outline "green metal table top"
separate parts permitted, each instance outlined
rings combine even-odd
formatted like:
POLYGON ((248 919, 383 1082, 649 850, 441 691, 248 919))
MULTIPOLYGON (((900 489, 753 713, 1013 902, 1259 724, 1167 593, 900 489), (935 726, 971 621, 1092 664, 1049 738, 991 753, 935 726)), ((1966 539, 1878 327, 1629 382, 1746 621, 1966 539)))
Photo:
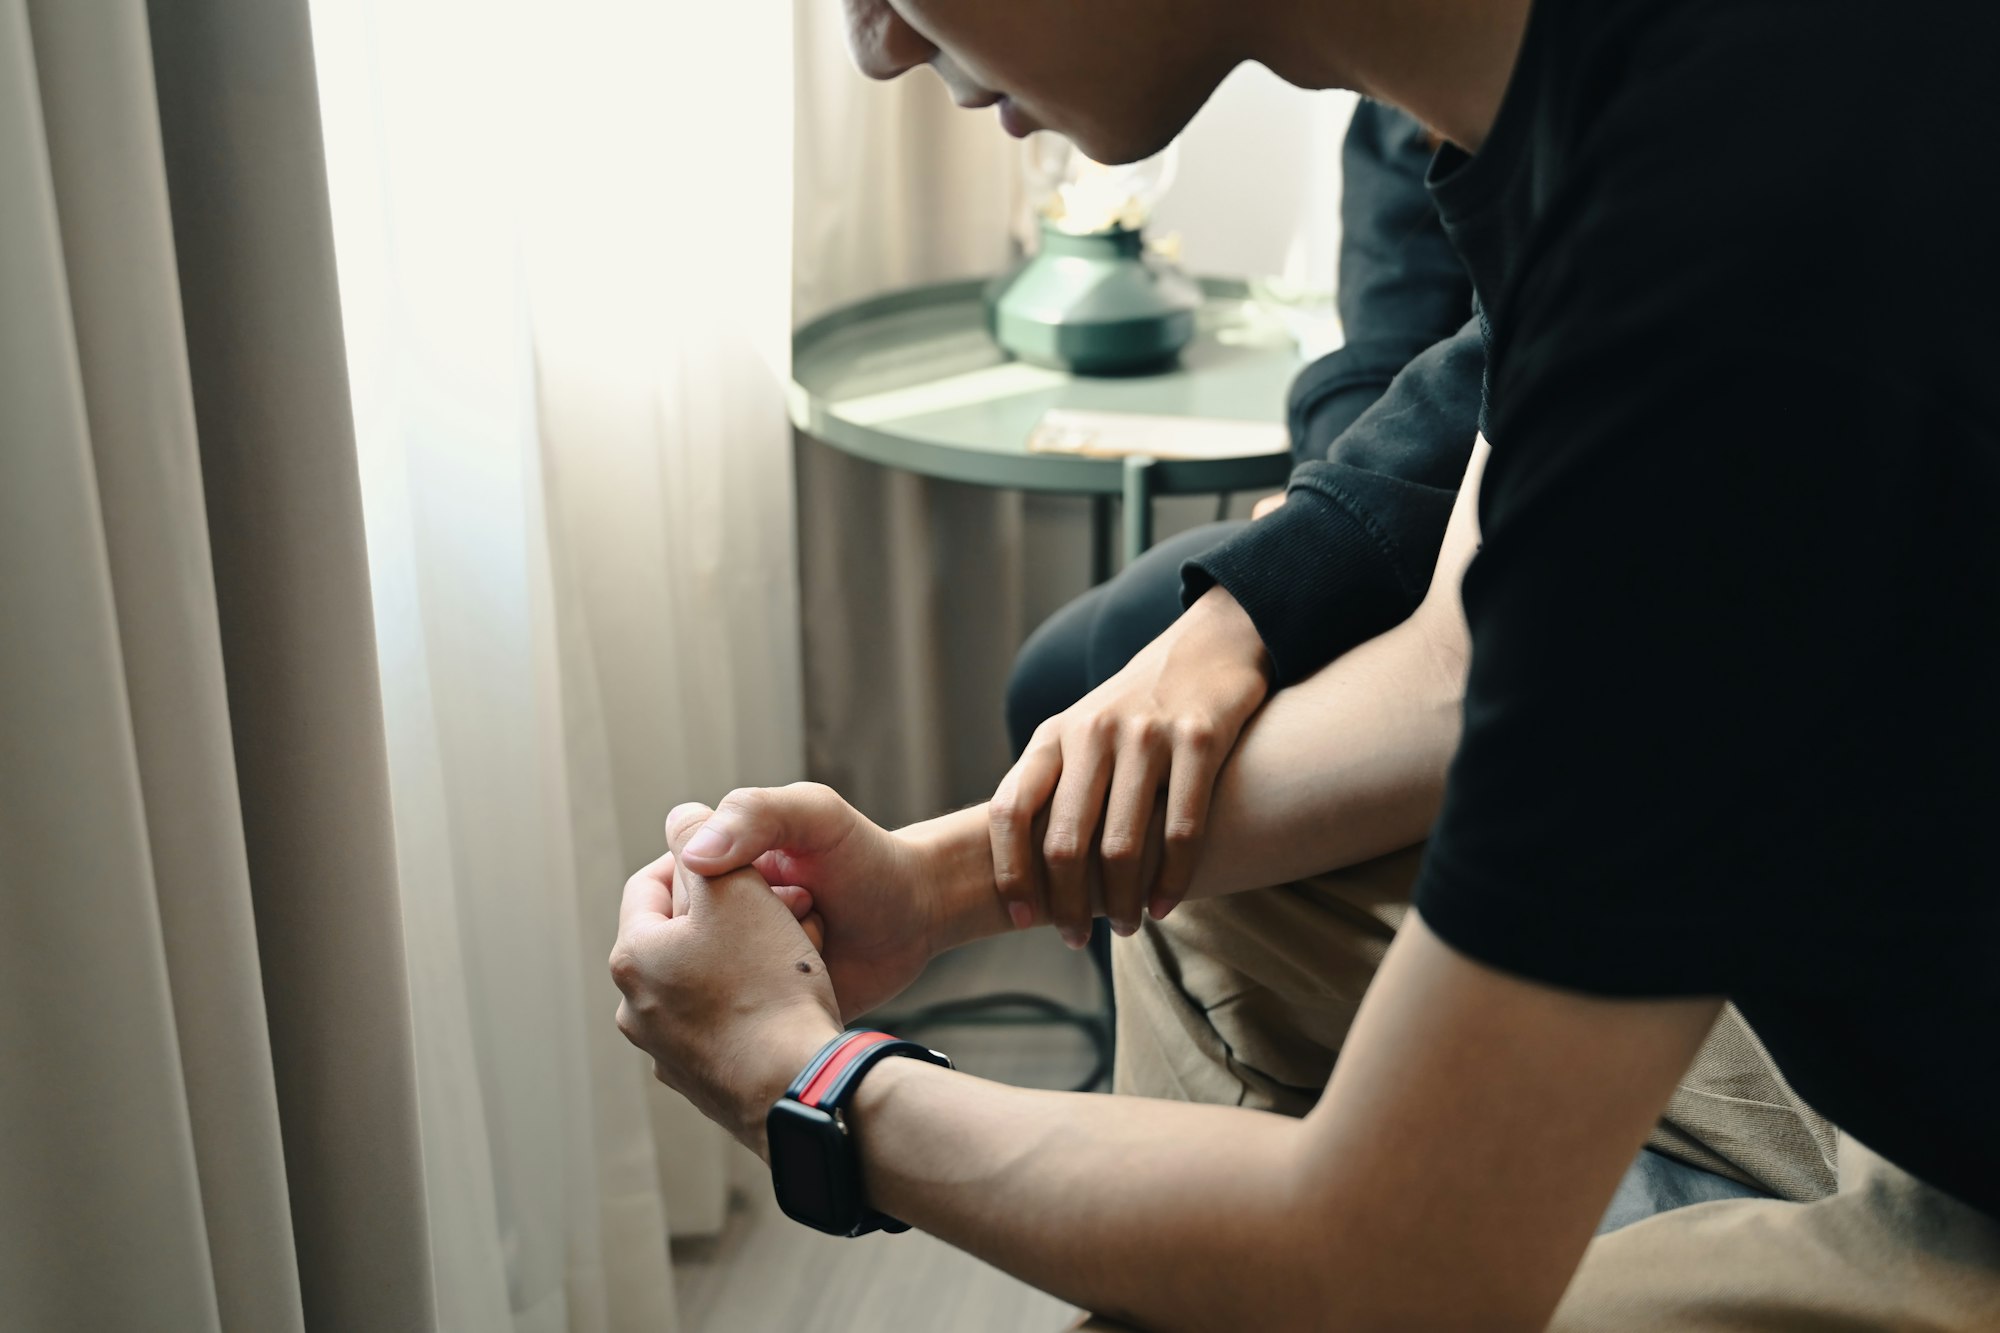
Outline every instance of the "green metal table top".
MULTIPOLYGON (((1169 373, 1115 378, 1077 377, 1011 360, 987 334, 982 281, 957 282, 910 289, 839 309, 801 328, 794 336, 790 410, 795 426, 824 442, 872 461, 938 478, 991 486, 1085 494, 1118 494, 1125 483, 1122 461, 1028 452, 1026 438, 1049 408, 1263 421, 1282 421, 1288 385, 1301 363, 1292 339, 1275 320, 1256 309, 1241 282, 1203 280, 1206 297, 1195 338, 1169 373)), ((1222 459, 1160 460, 1150 470, 1149 489, 1154 495, 1244 490, 1282 485, 1291 470, 1288 453, 1222 459)))

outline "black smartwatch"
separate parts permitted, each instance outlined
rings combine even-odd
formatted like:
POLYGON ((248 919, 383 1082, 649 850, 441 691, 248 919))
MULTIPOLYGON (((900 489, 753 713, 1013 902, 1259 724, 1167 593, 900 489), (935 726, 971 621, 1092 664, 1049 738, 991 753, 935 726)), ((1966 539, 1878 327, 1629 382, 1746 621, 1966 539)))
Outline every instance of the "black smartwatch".
POLYGON ((844 1112, 865 1072, 881 1059, 903 1055, 951 1068, 949 1057, 919 1044, 876 1031, 847 1031, 826 1044, 773 1105, 766 1118, 767 1141, 775 1194, 781 1209, 792 1219, 836 1236, 857 1237, 875 1231, 902 1232, 909 1226, 869 1207, 863 1197, 859 1157, 846 1125, 844 1112))

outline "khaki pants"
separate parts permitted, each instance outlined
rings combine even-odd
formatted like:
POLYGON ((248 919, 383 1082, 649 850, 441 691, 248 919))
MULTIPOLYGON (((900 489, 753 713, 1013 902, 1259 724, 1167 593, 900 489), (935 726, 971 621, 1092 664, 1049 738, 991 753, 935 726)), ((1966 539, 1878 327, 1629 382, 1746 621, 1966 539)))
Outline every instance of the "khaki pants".
MULTIPOLYGON (((2000 1328, 2000 1228, 1849 1141, 1793 1094, 1733 1005, 1725 1009, 1673 1098, 1648 1146, 1677 1159, 1762 1188, 1777 1198, 1704 1203, 1650 1219, 1595 1241, 1554 1325, 1564 1329, 2000 1328)), ((1119 1031, 1114 1086, 1120 1092, 1304 1115, 1322 1090, 1365 990, 1404 915, 1421 849, 1415 848, 1337 874, 1231 897, 1183 904, 1164 922, 1147 921, 1138 935, 1113 942, 1119 1031)))
POLYGON ((1660 1214, 1593 1241, 1551 1323, 1563 1333, 1847 1333, 1876 1329, 1912 1333, 1987 1333, 2000 1328, 2000 1224, 1904 1172, 1845 1135, 1840 1137, 1838 1192, 1811 1204, 1752 1200, 1717 1201, 1660 1214))
MULTIPOLYGON (((1370 980, 1407 909, 1421 848, 1412 848, 1351 869, 1269 889, 1183 904, 1164 922, 1147 921, 1138 935, 1114 941, 1113 961, 1118 1003, 1116 1090, 1171 1099, 1234 1104, 1301 1116, 1317 1101, 1370 980)), ((1648 1146, 1680 1160, 1802 1203, 1834 1192, 1836 1131, 1793 1094, 1733 1005, 1726 1008, 1669 1105, 1648 1146)))

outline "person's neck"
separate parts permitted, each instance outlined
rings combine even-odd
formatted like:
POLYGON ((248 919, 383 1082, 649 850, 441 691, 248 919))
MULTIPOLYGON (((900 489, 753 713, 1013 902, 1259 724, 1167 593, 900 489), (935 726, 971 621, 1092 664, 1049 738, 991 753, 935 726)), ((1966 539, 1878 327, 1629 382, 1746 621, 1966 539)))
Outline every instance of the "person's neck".
POLYGON ((1468 152, 1479 149, 1497 114, 1521 46, 1531 0, 1263 0, 1263 22, 1254 57, 1287 81, 1306 88, 1346 88, 1395 105, 1468 152))

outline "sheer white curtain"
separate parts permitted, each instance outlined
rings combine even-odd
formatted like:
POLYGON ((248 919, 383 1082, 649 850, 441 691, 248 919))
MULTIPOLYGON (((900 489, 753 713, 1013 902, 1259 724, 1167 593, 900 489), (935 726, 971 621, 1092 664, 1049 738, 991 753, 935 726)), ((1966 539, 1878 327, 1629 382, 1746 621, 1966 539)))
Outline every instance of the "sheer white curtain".
POLYGON ((791 14, 777 0, 705 7, 693 29, 681 7, 631 0, 492 5, 462 0, 343 0, 315 5, 315 28, 373 580, 414 1015, 425 1171, 442 1327, 531 1330, 675 1327, 667 1233, 719 1228, 732 1151, 724 1138, 661 1088, 614 1030, 604 965, 623 876, 661 850, 660 819, 673 802, 801 775, 802 739, 790 445, 782 404, 790 305, 791 14))
MULTIPOLYGON (((797 449, 810 769, 880 821, 902 823, 987 795, 1008 761, 1000 704, 1011 655, 1035 621, 1027 608, 1023 496, 936 482, 855 460, 803 438, 797 449)), ((1019 150, 986 115, 955 108, 940 83, 924 72, 883 85, 859 77, 845 48, 840 5, 831 0, 794 0, 798 94, 794 247, 796 318, 802 323, 840 304, 916 283, 992 275, 1008 263, 1019 176, 1019 150)), ((1077 570, 1085 568, 1079 529, 1077 570)))

